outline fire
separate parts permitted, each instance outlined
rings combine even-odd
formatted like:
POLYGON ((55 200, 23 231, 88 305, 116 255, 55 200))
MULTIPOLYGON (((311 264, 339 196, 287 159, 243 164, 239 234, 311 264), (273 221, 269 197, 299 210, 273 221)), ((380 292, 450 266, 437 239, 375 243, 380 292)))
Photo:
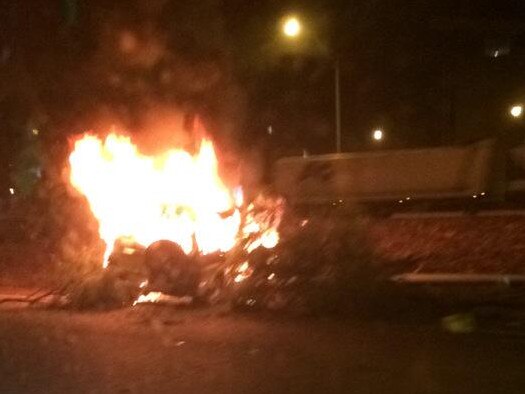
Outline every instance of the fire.
POLYGON ((104 140, 90 134, 85 134, 75 141, 73 150, 69 157, 71 184, 87 198, 91 210, 99 223, 99 235, 106 245, 104 263, 106 268, 116 240, 124 238, 145 246, 162 239, 170 240, 179 244, 185 253, 197 252, 207 254, 218 251, 225 252, 231 249, 244 234, 257 233, 261 234, 259 239, 251 242, 249 247, 253 249, 260 245, 270 248, 278 243, 277 221, 260 221, 249 209, 243 210, 244 199, 241 188, 228 188, 219 176, 217 158, 211 140, 203 139, 197 152, 193 155, 183 149, 171 149, 159 155, 148 156, 140 152, 128 136, 111 133, 104 140), (242 211, 246 211, 245 224, 242 228, 242 211))
POLYGON ((162 293, 160 292, 150 292, 147 294, 143 295, 139 295, 139 297, 134 301, 133 305, 136 305, 140 303, 154 303, 159 302, 159 301, 162 297, 162 293))

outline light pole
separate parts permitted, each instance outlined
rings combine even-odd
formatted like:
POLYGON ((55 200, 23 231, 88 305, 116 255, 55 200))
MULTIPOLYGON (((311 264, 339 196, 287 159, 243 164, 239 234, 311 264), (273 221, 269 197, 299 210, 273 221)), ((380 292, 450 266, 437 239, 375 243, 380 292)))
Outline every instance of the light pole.
MULTIPOLYGON (((341 153, 342 146, 341 139, 341 121, 340 76, 340 68, 338 58, 334 62, 334 93, 335 115, 335 148, 337 153, 341 153)), ((282 34, 289 39, 295 39, 300 35, 303 29, 301 22, 296 16, 290 16, 283 20, 282 29, 282 34)))
POLYGON ((335 127, 336 149, 336 153, 341 153, 341 118, 340 95, 340 73, 339 62, 340 61, 336 60, 334 66, 334 79, 335 101, 334 99, 335 105, 335 127))

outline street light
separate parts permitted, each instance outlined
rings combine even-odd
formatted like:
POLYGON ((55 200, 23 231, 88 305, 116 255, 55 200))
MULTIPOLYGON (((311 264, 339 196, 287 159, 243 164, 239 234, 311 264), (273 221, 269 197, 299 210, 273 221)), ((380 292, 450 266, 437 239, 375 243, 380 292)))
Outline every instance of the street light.
POLYGON ((301 24, 299 20, 295 17, 289 17, 287 18, 286 18, 283 24, 283 33, 288 37, 293 38, 298 36, 301 32, 301 24))
POLYGON ((384 134, 382 130, 381 129, 377 129, 373 131, 372 136, 373 139, 378 142, 382 140, 384 136, 384 134))
MULTIPOLYGON (((334 66, 334 99, 335 105, 335 138, 336 152, 341 153, 341 116, 340 93, 340 75, 339 62, 335 59, 334 66)), ((283 20, 282 31, 285 36, 290 39, 294 39, 300 35, 302 30, 302 22, 295 16, 290 16, 283 20)))
POLYGON ((509 112, 512 117, 517 118, 521 117, 523 112, 523 106, 520 104, 519 104, 511 107, 509 112))

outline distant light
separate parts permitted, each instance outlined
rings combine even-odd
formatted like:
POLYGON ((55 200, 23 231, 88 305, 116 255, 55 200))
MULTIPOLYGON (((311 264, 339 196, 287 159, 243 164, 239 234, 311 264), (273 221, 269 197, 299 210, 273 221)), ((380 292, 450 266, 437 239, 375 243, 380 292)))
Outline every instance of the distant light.
POLYGON ((403 200, 400 200, 397 202, 402 203, 403 203, 403 200))
POLYGON ((283 31, 286 36, 291 37, 295 37, 299 35, 301 31, 301 25, 299 21, 296 17, 288 17, 284 22, 283 27, 283 31))
POLYGON ((382 130, 381 129, 377 129, 373 131, 372 138, 376 141, 381 141, 383 138, 384 134, 382 130))
POLYGON ((12 188, 9 188, 9 191, 11 195, 14 195, 15 191, 14 188, 10 187, 12 188))
POLYGON ((271 125, 269 125, 267 129, 267 133, 270 135, 274 134, 273 133, 273 129, 271 125))
POLYGON ((307 158, 309 155, 307 150, 303 148, 302 156, 303 158, 307 158))
POLYGON ((406 197, 406 199, 407 201, 411 199, 411 197, 406 197))
POLYGON ((485 196, 485 192, 481 192, 480 194, 481 196, 485 196))
POLYGON ((32 129, 32 134, 36 136, 40 135, 39 134, 39 130, 37 129, 32 129))
POLYGON ((521 105, 515 105, 511 107, 510 112, 511 116, 512 116, 515 118, 521 117, 523 112, 523 106, 521 105))
POLYGON ((472 197, 475 199, 478 197, 475 193, 472 197))
POLYGON ((272 280, 275 276, 275 273, 271 273, 268 277, 268 280, 272 280))
POLYGON ((495 59, 500 58, 504 56, 506 56, 510 54, 510 46, 509 42, 502 41, 504 42, 495 42, 489 43, 489 44, 485 49, 485 55, 491 57, 495 59))

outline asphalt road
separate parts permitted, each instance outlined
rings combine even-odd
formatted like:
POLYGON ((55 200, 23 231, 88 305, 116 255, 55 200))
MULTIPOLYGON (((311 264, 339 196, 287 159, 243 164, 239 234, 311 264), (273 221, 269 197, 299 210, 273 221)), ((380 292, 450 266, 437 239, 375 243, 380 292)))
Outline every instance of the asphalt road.
POLYGON ((525 389, 525 337, 515 332, 509 334, 476 332, 472 334, 454 335, 442 331, 438 323, 405 323, 376 320, 293 318, 274 317, 257 314, 237 314, 206 310, 177 310, 159 307, 143 306, 129 310, 83 313, 63 311, 8 309, 5 304, 0 313, 0 393, 523 393, 525 389))

